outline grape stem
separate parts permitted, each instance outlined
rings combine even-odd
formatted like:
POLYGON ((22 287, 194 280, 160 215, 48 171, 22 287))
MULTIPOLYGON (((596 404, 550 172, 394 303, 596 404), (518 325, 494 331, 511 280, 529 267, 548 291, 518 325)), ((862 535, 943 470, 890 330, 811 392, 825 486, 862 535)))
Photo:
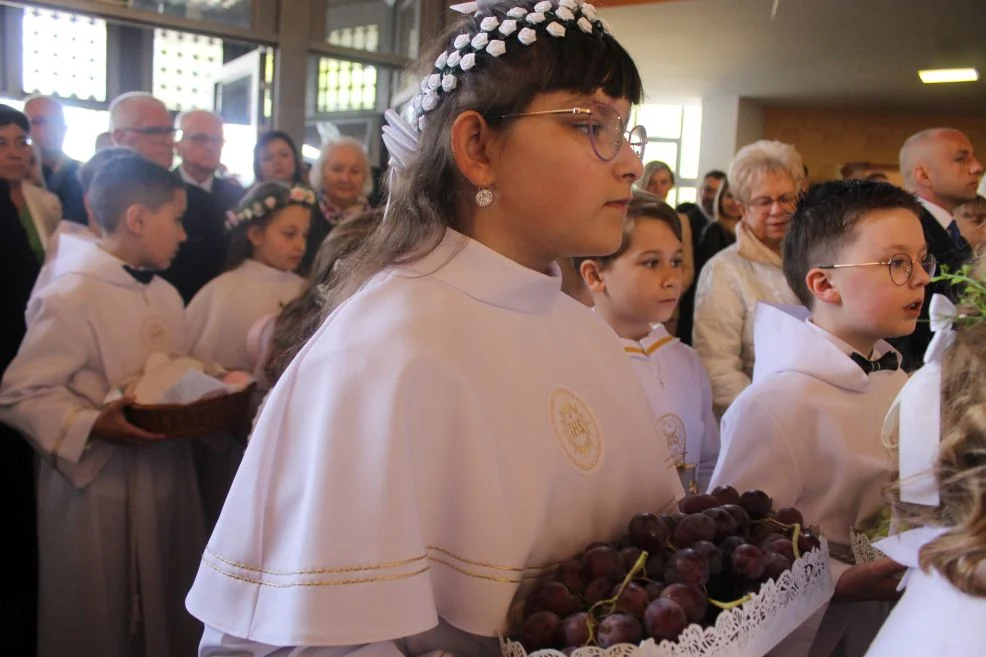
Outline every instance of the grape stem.
POLYGON ((798 539, 800 535, 801 531, 801 526, 798 522, 793 525, 793 533, 792 537, 793 551, 795 559, 799 559, 801 555, 798 545, 798 539))
POLYGON ((708 598, 708 602, 721 609, 726 610, 739 606, 752 599, 752 594, 748 594, 739 599, 731 602, 723 602, 708 598))
MULTIPOLYGON (((610 605, 608 611, 604 615, 612 614, 615 610, 618 599, 624 590, 634 578, 636 574, 643 570, 649 556, 646 551, 642 551, 634 565, 627 574, 617 590, 614 596, 608 599, 601 600, 591 606, 587 614, 588 618, 592 619, 597 608, 604 605, 610 605)), ((589 620, 590 628, 590 641, 592 638, 592 634, 591 620, 589 620)))

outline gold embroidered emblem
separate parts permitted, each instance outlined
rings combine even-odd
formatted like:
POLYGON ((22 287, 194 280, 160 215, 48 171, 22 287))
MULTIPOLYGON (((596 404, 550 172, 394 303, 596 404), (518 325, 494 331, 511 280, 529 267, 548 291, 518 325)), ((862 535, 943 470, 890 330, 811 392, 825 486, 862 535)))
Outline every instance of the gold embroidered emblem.
POLYGON ((686 438, 686 430, 683 422, 679 416, 673 413, 668 413, 658 418, 658 425, 667 442, 668 448, 676 466, 680 466, 685 464, 687 455, 686 438))
POLYGON ((145 346, 152 351, 167 352, 169 344, 169 332, 166 324, 160 317, 152 315, 145 320, 141 328, 141 338, 145 346))
POLYGON ((556 388, 549 396, 549 414, 556 441, 575 466, 584 473, 595 470, 601 461, 602 453, 602 437, 595 419, 587 404, 572 391, 562 388, 556 388))

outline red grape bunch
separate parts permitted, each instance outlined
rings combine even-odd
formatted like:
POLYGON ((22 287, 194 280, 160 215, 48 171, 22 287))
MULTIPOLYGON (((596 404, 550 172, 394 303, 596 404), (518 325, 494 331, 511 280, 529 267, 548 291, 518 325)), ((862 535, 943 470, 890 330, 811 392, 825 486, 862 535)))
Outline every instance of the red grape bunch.
POLYGON ((580 647, 593 644, 605 649, 620 643, 638 644, 647 638, 675 641, 689 624, 711 625, 721 611, 744 603, 766 580, 779 578, 801 554, 820 547, 818 536, 805 528, 801 512, 791 507, 774 510, 771 498, 759 489, 742 493, 726 485, 706 494, 689 495, 680 502, 678 512, 666 514, 639 513, 629 521, 627 534, 614 543, 592 543, 579 556, 561 563, 550 577, 536 583, 523 604, 523 622, 514 637, 529 652, 553 647, 568 655, 580 647))

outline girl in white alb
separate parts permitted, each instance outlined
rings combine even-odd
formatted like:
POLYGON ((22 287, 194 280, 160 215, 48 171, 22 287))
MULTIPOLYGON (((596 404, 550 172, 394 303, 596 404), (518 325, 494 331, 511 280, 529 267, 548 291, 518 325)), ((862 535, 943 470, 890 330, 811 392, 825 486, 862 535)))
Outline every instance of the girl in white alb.
POLYGON ((641 174, 641 131, 625 136, 632 103, 640 100, 641 82, 632 61, 599 20, 593 7, 575 0, 457 4, 464 14, 426 57, 434 66, 404 118, 388 111, 385 137, 392 169, 386 216, 358 252, 344 262, 324 297, 326 318, 289 364, 267 398, 186 604, 207 625, 199 654, 409 657, 443 653, 466 657, 498 656, 498 633, 509 632, 511 606, 536 575, 594 541, 616 539, 635 512, 671 509, 683 492, 665 441, 657 439, 652 414, 614 333, 589 310, 561 292, 555 259, 616 249, 633 181, 641 174))
POLYGON ((670 207, 644 192, 637 192, 629 207, 620 249, 609 256, 578 259, 579 269, 592 295, 595 309, 617 333, 650 402, 659 433, 667 442, 685 488, 694 491, 705 491, 715 466, 719 451, 719 428, 713 413, 711 385, 702 361, 694 350, 669 334, 663 323, 670 319, 682 291, 682 250, 680 218, 670 207))
MULTIPOLYGON (((227 225, 230 235, 228 270, 201 289, 188 306, 186 316, 192 356, 200 361, 217 363, 229 371, 257 372, 260 347, 250 342, 289 302, 299 295, 304 285, 304 279, 294 273, 304 254, 311 212, 315 200, 314 193, 306 187, 288 185, 273 181, 256 185, 228 216, 227 225)), ((242 457, 243 445, 227 435, 206 437, 194 443, 196 464, 206 517, 214 523, 242 457)))

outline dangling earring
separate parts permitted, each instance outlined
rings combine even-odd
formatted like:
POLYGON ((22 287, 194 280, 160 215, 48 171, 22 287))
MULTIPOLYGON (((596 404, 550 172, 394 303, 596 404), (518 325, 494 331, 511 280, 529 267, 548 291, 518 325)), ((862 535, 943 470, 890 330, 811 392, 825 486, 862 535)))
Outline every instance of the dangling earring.
POLYGON ((482 185, 475 195, 475 201, 476 205, 482 208, 489 207, 493 201, 493 193, 486 185, 482 185))

